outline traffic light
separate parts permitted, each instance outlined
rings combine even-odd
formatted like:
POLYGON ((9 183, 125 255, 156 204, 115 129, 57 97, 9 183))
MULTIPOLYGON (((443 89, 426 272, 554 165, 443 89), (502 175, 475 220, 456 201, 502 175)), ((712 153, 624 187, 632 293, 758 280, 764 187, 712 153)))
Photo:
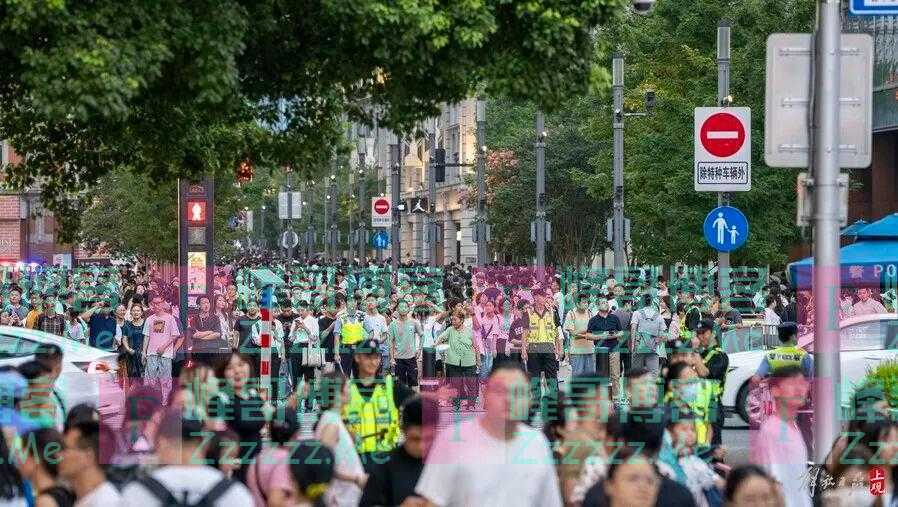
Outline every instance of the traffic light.
POLYGON ((188 201, 186 211, 187 222, 202 223, 206 221, 206 202, 197 200, 198 201, 188 201))
POLYGON ((443 148, 435 148, 433 157, 434 175, 435 182, 441 183, 445 182, 446 158, 446 150, 443 148))

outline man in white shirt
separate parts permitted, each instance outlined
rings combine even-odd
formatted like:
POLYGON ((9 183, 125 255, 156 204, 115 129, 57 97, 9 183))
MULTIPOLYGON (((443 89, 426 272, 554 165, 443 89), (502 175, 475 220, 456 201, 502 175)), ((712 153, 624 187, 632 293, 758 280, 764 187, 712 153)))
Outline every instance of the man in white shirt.
POLYGON ((302 365, 303 349, 308 350, 309 346, 320 347, 320 333, 318 321, 311 313, 308 302, 302 300, 299 304, 299 315, 291 325, 289 342, 292 374, 294 378, 292 379, 294 388, 298 385, 298 379, 300 375, 308 382, 314 378, 315 368, 302 365))
POLYGON ((363 318, 363 326, 368 338, 373 338, 379 342, 383 368, 386 369, 390 367, 389 346, 389 330, 385 316, 379 313, 376 299, 373 295, 369 295, 366 299, 366 312, 363 318))
POLYGON ((501 360, 494 365, 484 391, 484 414, 448 428, 437 436, 415 490, 428 504, 442 507, 480 505, 495 507, 530 505, 545 507, 561 507, 562 499, 549 445, 542 433, 520 422, 526 420, 529 411, 528 380, 519 363, 501 360))
POLYGON ((796 423, 797 412, 806 402, 808 391, 808 382, 799 366, 786 366, 774 372, 770 389, 775 401, 776 413, 766 419, 761 425, 755 436, 750 436, 750 460, 762 467, 776 480, 781 483, 786 507, 808 507, 812 505, 809 488, 807 463, 808 453, 804 438, 796 423))
POLYGON ((858 301, 852 306, 852 316, 871 315, 873 314, 886 313, 884 305, 871 297, 871 293, 870 289, 862 288, 857 290, 858 301))
POLYGON ((220 507, 253 505, 253 499, 247 488, 239 482, 228 478, 216 468, 203 464, 206 441, 202 423, 178 409, 168 409, 163 416, 158 435, 157 452, 161 466, 146 476, 128 484, 123 491, 120 505, 125 506, 159 507, 173 504, 172 500, 190 505, 202 505, 220 507))
POLYGON ((101 436, 105 439, 104 446, 112 446, 113 436, 110 429, 95 421, 84 421, 70 426, 65 433, 63 439, 63 446, 59 453, 58 460, 60 477, 66 480, 71 486, 77 499, 75 507, 102 507, 119 505, 120 496, 117 490, 106 478, 103 470, 100 466, 101 436))

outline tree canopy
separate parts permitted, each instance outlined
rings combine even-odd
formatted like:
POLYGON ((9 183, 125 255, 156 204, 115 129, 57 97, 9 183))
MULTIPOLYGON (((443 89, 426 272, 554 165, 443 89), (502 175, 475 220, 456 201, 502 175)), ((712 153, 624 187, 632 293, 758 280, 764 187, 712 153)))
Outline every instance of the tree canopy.
POLYGON ((75 228, 85 191, 113 170, 125 169, 159 183, 207 173, 231 174, 239 161, 249 159, 261 166, 291 166, 306 175, 327 166, 348 120, 367 122, 376 115, 381 126, 408 133, 418 121, 436 114, 440 103, 458 101, 478 90, 515 99, 532 99, 549 107, 602 81, 604 70, 593 61, 595 29, 613 17, 620 0, 415 0, 399 2, 376 0, 325 0, 298 2, 278 0, 95 0, 87 3, 61 0, 0 0, 0 136, 26 157, 22 164, 5 168, 5 183, 15 189, 40 184, 45 204, 59 215, 65 234, 75 228))
MULTIPOLYGON (((657 105, 653 116, 626 119, 625 140, 625 215, 632 220, 631 262, 660 265, 675 262, 702 263, 716 257, 701 235, 704 217, 716 204, 716 194, 693 191, 693 108, 700 106, 713 106, 717 103, 716 28, 719 19, 728 18, 732 25, 731 93, 735 105, 752 108, 752 141, 753 179, 751 192, 733 193, 731 203, 745 212, 752 228, 747 245, 733 254, 732 264, 768 264, 780 266, 787 260, 787 246, 798 240, 795 218, 795 171, 770 168, 763 165, 765 41, 770 32, 809 32, 813 16, 813 2, 761 0, 723 2, 708 0, 663 0, 652 15, 621 18, 602 31, 601 39, 613 42, 625 56, 625 110, 642 110, 644 91, 656 91, 657 105)), ((611 215, 612 171, 612 115, 610 90, 604 88, 595 93, 573 96, 545 117, 548 133, 546 152, 549 220, 553 223, 553 243, 564 245, 594 227, 600 241, 586 241, 592 250, 585 260, 604 249, 604 218, 611 215)), ((495 226, 498 246, 529 256, 532 250, 526 223, 533 215, 521 216, 521 209, 534 209, 533 126, 535 107, 491 99, 488 105, 488 145, 493 152, 510 151, 506 158, 521 161, 514 170, 501 163, 489 169, 503 184, 490 190, 500 203, 492 207, 490 219, 495 226)), ((610 67, 609 54, 598 52, 595 64, 610 67)), ((549 257, 557 262, 572 262, 552 253, 556 250, 550 244, 549 257)))

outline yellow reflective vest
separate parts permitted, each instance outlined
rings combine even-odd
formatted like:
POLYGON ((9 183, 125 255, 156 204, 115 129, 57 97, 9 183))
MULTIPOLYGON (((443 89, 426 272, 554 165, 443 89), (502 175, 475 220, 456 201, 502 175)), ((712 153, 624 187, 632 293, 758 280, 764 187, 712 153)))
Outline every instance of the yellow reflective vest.
POLYGON ((541 316, 534 311, 529 312, 529 334, 527 339, 528 344, 539 343, 554 343, 557 331, 555 324, 554 313, 547 308, 541 316))
POLYGON ((364 332, 363 323, 360 321, 352 322, 345 320, 341 323, 341 343, 345 345, 354 345, 362 341, 364 337, 364 332))
POLYGON ((343 418, 356 443, 356 448, 359 453, 386 452, 392 451, 398 443, 400 431, 398 408, 395 406, 393 394, 393 379, 392 375, 387 375, 382 382, 376 385, 371 396, 367 401, 362 396, 355 381, 351 383, 349 401, 343 408, 343 418))
POLYGON ((777 347, 767 352, 766 356, 771 372, 784 367, 790 366, 801 367, 802 361, 807 353, 806 351, 794 345, 777 347))

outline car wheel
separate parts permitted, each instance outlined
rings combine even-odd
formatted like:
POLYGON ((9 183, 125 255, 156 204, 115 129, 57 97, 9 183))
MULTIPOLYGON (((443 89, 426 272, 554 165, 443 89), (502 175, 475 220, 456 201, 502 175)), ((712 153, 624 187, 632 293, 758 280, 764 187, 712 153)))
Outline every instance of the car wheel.
POLYGON ((749 383, 745 382, 738 391, 735 406, 736 411, 746 424, 750 424, 749 411, 749 383))

